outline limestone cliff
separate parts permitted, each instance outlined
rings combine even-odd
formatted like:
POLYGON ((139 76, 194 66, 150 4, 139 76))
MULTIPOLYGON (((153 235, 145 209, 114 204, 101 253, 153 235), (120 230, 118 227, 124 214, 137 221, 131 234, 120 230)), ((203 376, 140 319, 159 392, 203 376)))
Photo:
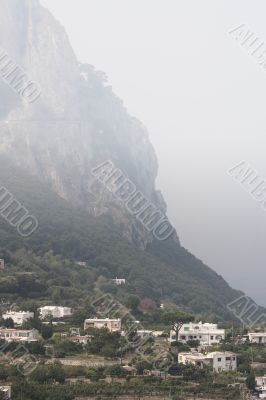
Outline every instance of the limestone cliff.
POLYGON ((39 0, 0 0, 0 44, 2 49, 25 70, 30 77, 40 85, 42 91, 40 97, 34 103, 28 104, 8 87, 5 82, 0 81, 0 152, 6 154, 19 166, 25 167, 34 175, 47 182, 60 196, 78 206, 84 207, 96 216, 104 212, 110 213, 116 223, 120 225, 123 233, 129 240, 137 243, 144 247, 151 239, 151 235, 125 211, 123 205, 114 200, 113 196, 98 183, 91 174, 92 168, 104 161, 110 159, 133 181, 139 190, 162 211, 166 213, 166 205, 161 194, 155 188, 155 181, 158 167, 156 157, 145 128, 138 120, 129 115, 121 100, 117 98, 108 84, 104 73, 95 70, 91 65, 79 63, 69 42, 66 32, 47 10, 40 5, 39 0))

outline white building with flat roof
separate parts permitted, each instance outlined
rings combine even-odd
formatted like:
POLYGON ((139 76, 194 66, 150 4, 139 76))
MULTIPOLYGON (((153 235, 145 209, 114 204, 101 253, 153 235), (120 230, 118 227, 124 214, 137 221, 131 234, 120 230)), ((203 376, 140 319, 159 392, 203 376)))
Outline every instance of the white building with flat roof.
POLYGON ((36 329, 28 330, 16 329, 0 328, 0 339, 2 339, 6 341, 7 342, 23 342, 21 343, 28 342, 34 342, 38 341, 39 337, 39 333, 36 329))
POLYGON ((248 336, 250 343, 262 344, 266 344, 266 332, 250 332, 249 331, 248 336))
POLYGON ((0 385, 0 392, 2 392, 3 393, 6 400, 12 399, 11 398, 11 387, 10 385, 6 385, 4 386, 0 385))
POLYGON ((266 376, 255 377, 256 384, 255 388, 259 395, 259 398, 264 399, 266 399, 266 376))
POLYGON ((191 364, 202 368, 205 365, 209 365, 210 361, 209 359, 206 359, 206 357, 204 354, 196 352, 191 352, 185 353, 187 352, 182 352, 178 354, 178 363, 180 364, 184 364, 186 365, 191 364))
POLYGON ((2 315, 3 320, 4 319, 8 319, 10 318, 13 320, 14 324, 19 326, 23 325, 23 323, 28 321, 29 319, 34 318, 34 314, 33 312, 25 311, 21 311, 17 312, 13 311, 9 311, 2 315))
MULTIPOLYGON (((218 344, 219 342, 225 338, 225 329, 219 329, 217 324, 207 323, 197 322, 199 323, 194 323, 185 323, 181 328, 178 335, 178 341, 185 343, 190 340, 198 340, 201 346, 209 346, 214 344, 218 344)), ((170 336, 170 341, 177 340, 174 336, 175 333, 172 330, 170 336)))
POLYGON ((123 278, 119 278, 115 277, 117 278, 111 280, 117 285, 122 285, 126 283, 126 280, 123 278))
POLYGON ((94 328, 99 329, 106 328, 111 332, 120 332, 121 330, 121 319, 111 319, 107 318, 103 319, 99 318, 89 318, 91 319, 86 319, 84 322, 84 330, 86 330, 89 328, 94 328))
POLYGON ((229 352, 212 352, 205 355, 202 353, 193 352, 187 353, 178 353, 178 362, 182 364, 192 364, 199 367, 203 368, 204 364, 212 367, 213 371, 218 373, 223 372, 231 371, 237 369, 237 358, 235 353, 229 352))
POLYGON ((219 351, 215 352, 208 353, 206 357, 212 360, 212 366, 214 371, 219 373, 220 372, 225 372, 232 371, 237 369, 237 358, 235 353, 231 352, 217 352, 219 351))
POLYGON ((50 316, 54 318, 62 318, 73 315, 72 314, 72 309, 68 307, 56 306, 45 306, 38 309, 40 310, 41 318, 45 318, 50 316))

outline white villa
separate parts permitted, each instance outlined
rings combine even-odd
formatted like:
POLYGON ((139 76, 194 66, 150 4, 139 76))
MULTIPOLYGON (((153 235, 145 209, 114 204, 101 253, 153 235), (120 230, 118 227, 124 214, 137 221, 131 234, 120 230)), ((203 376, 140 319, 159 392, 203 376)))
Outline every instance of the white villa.
POLYGON ((111 280, 117 285, 121 285, 126 283, 126 280, 122 278, 119 278, 115 277, 117 278, 111 280))
POLYGON ((7 386, 0 386, 0 393, 1 391, 4 395, 5 399, 9 400, 10 398, 11 400, 11 386, 9 385, 5 385, 7 386))
POLYGON ((160 331, 146 330, 137 330, 137 335, 141 338, 143 338, 149 336, 156 338, 159 337, 164 334, 164 331, 160 331))
POLYGON ((39 333, 38 331, 34 329, 30 330, 20 330, 4 328, 0 328, 0 339, 3 339, 8 342, 20 342, 24 343, 27 342, 33 342, 38 341, 39 337, 39 333))
POLYGON ((235 353, 229 352, 213 352, 206 355, 200 353, 194 352, 189 353, 178 353, 178 362, 184 364, 192 364, 196 366, 202 367, 206 365, 212 366, 214 372, 221 372, 235 370, 237 369, 237 358, 235 353))
POLYGON ((89 328, 94 328, 99 329, 106 328, 111 332, 120 332, 121 330, 121 319, 112 319, 106 318, 104 319, 93 318, 89 319, 86 319, 84 322, 84 330, 86 330, 89 328))
POLYGON ((23 323, 28 321, 29 319, 34 318, 34 314, 33 312, 25 311, 21 311, 17 312, 13 311, 9 311, 2 315, 3 320, 4 319, 8 319, 10 318, 13 320, 14 324, 19 326, 23 325, 23 323))
MULTIPOLYGON (((214 344, 218 344, 219 342, 225 338, 225 329, 219 329, 217 324, 207 323, 197 322, 199 323, 192 323, 192 322, 183 325, 179 332, 178 341, 185 343, 189 340, 198 340, 201 346, 209 346, 214 344)), ((170 341, 174 341, 176 340, 174 331, 170 331, 170 341)))
POLYGON ((55 306, 45 306, 38 309, 40 310, 41 318, 45 318, 46 317, 51 316, 54 318, 62 318, 73 315, 72 314, 72 312, 71 308, 67 307, 55 306))
POLYGON ((207 354, 207 357, 211 359, 212 361, 212 366, 214 371, 219 373, 219 372, 236 370, 237 368, 237 358, 235 353, 231 352, 220 352, 216 351, 218 352, 212 352, 207 354))
POLYGON ((209 365, 210 361, 211 360, 206 359, 206 357, 204 354, 196 352, 191 352, 187 353, 183 352, 180 352, 178 355, 178 363, 183 364, 191 364, 202 368, 205 365, 209 365))
POLYGON ((250 332, 249 331, 248 336, 250 343, 265 344, 266 344, 266 332, 250 332))
POLYGON ((256 377, 256 386, 255 388, 256 390, 259 394, 259 398, 264 399, 266 399, 266 376, 262 376, 260 377, 256 377))

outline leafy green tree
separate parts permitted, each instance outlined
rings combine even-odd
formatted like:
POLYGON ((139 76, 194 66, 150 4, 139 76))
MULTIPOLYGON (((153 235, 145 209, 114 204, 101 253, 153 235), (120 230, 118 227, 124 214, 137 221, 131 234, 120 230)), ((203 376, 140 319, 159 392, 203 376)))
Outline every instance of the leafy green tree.
POLYGON ((50 365, 49 364, 47 376, 49 380, 60 383, 64 383, 66 378, 66 375, 64 370, 61 364, 57 363, 55 363, 50 365))
POLYGON ((140 300, 139 296, 135 295, 130 295, 126 298, 125 303, 125 304, 133 313, 137 311, 138 309, 139 303, 140 305, 140 300))
POLYGON ((8 372, 6 366, 2 365, 0 365, 0 381, 3 381, 7 379, 9 375, 8 376, 8 372))
POLYGON ((1 324, 2 326, 8 328, 12 328, 10 329, 14 328, 14 322, 12 318, 6 318, 8 319, 3 319, 1 320, 1 324))
POLYGON ((247 386, 250 390, 254 390, 255 388, 256 383, 254 371, 252 369, 247 377, 246 382, 247 386))
POLYGON ((126 376, 127 373, 126 372, 121 366, 118 365, 114 365, 109 367, 105 370, 106 375, 108 375, 116 377, 122 377, 126 376))
POLYGON ((41 330, 41 334, 44 340, 46 340, 50 339, 53 335, 53 328, 52 324, 48 324, 50 325, 42 325, 41 330))
POLYGON ((39 331, 40 332, 42 328, 42 324, 38 316, 35 314, 34 318, 32 318, 23 323, 22 329, 35 329, 39 331))
POLYGON ((31 379, 34 381, 38 382, 39 384, 43 384, 47 382, 47 367, 45 366, 39 366, 32 372, 31 377, 31 379))
POLYGON ((192 340, 189 340, 186 342, 189 347, 191 348, 195 348, 199 347, 200 343, 200 342, 199 340, 195 340, 191 339, 192 340))
POLYGON ((92 340, 87 345, 87 351, 92 354, 99 354, 106 357, 115 357, 118 353, 121 346, 120 339, 120 334, 117 332, 112 333, 105 329, 94 329, 89 331, 93 336, 92 340))
POLYGON ((142 375, 145 369, 150 370, 152 368, 152 364, 146 361, 141 361, 136 364, 137 374, 142 375))

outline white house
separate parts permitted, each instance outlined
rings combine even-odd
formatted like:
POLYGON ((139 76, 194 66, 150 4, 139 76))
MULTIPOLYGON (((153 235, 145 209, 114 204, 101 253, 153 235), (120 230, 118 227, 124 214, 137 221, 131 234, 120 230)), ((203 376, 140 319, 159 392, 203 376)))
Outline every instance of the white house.
POLYGON ((262 344, 266 344, 266 332, 249 332, 248 335, 249 341, 252 343, 262 344))
POLYGON ((137 335, 142 338, 143 338, 148 336, 156 338, 159 337, 164 334, 164 331, 160 331, 146 330, 137 330, 137 335))
POLYGON ((178 353, 178 362, 184 364, 192 364, 196 366, 203 367, 204 365, 208 365, 212 367, 214 371, 218 373, 226 371, 237 370, 237 361, 236 354, 231 352, 215 352, 209 353, 205 355, 201 353, 193 352, 188 353, 178 353))
POLYGON ((72 314, 72 312, 71 308, 67 307, 55 306, 45 306, 38 309, 40 310, 41 318, 45 318, 46 317, 51 316, 54 318, 62 318, 73 315, 72 314))
POLYGON ((4 328, 0 328, 0 339, 3 339, 8 342, 34 342, 38 341, 39 337, 39 333, 38 331, 34 329, 30 330, 12 329, 4 328))
POLYGON ((255 389, 259 394, 259 398, 264 399, 266 399, 266 376, 255 377, 256 383, 255 389))
POLYGON ((80 266, 86 267, 87 266, 86 262, 82 261, 76 261, 76 265, 77 264, 80 266))
MULTIPOLYGON (((189 340, 198 340, 201 346, 207 346, 217 344, 225 338, 225 329, 219 329, 217 324, 207 323, 197 322, 199 323, 194 323, 190 322, 192 323, 187 323, 183 325, 179 332, 178 337, 178 341, 185 343, 189 340)), ((177 340, 174 336, 175 333, 172 330, 170 333, 170 341, 177 340)))
POLYGON ((19 326, 23 325, 23 323, 28 321, 29 319, 34 318, 34 314, 33 312, 25 311, 21 311, 17 312, 13 311, 9 311, 2 315, 3 320, 4 319, 8 319, 10 318, 13 320, 14 324, 19 326))
POLYGON ((112 281, 117 285, 121 285, 126 283, 126 280, 124 279, 118 278, 112 279, 112 281))
POLYGON ((7 386, 0 386, 0 393, 1 391, 4 395, 5 399, 9 400, 10 398, 11 400, 11 386, 9 385, 5 385, 7 386))
POLYGON ((182 352, 178 354, 178 363, 183 364, 191 364, 202 368, 205 365, 209 365, 211 360, 207 359, 206 360, 206 356, 204 354, 196 352, 184 353, 186 352, 182 352))
POLYGON ((103 319, 97 318, 92 318, 90 319, 86 319, 84 322, 84 330, 86 330, 89 328, 94 328, 99 329, 106 328, 111 332, 120 332, 121 330, 121 319, 111 319, 107 318, 103 319))
POLYGON ((82 336, 78 335, 80 336, 73 336, 69 339, 76 343, 78 343, 84 345, 85 345, 90 341, 93 336, 87 335, 82 336))
POLYGON ((207 354, 207 358, 212 360, 212 366, 214 371, 219 373, 219 372, 236 370, 237 368, 237 358, 235 353, 231 352, 212 352, 207 354))

